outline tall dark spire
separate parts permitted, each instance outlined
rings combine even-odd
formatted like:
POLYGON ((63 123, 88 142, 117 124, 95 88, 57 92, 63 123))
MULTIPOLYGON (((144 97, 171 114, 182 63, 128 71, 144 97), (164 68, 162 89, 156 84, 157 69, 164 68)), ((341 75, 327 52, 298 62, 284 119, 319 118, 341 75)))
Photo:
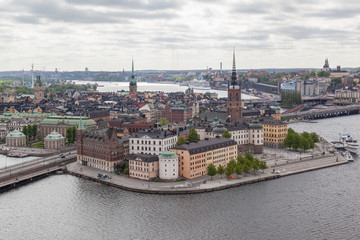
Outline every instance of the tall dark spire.
POLYGON ((135 78, 134 67, 134 62, 132 58, 132 69, 131 78, 134 79, 135 78))
POLYGON ((236 71, 235 56, 235 47, 233 50, 233 65, 231 79, 231 85, 237 85, 237 80, 236 71))

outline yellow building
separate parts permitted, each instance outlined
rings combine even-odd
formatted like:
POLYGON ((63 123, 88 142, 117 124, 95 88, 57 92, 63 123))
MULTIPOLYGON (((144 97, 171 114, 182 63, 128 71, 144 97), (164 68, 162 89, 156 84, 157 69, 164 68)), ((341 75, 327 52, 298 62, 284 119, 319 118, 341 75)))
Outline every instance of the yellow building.
POLYGON ((179 176, 189 179, 200 177, 206 175, 207 171, 207 166, 212 163, 217 167, 220 165, 226 166, 228 162, 232 159, 237 159, 238 154, 237 144, 235 140, 218 137, 210 139, 206 139, 201 141, 184 144, 169 150, 175 152, 179 155, 179 176))
POLYGON ((287 123, 273 118, 263 118, 259 121, 261 122, 263 127, 264 141, 264 147, 277 148, 283 148, 284 139, 286 138, 288 130, 288 126, 287 123))

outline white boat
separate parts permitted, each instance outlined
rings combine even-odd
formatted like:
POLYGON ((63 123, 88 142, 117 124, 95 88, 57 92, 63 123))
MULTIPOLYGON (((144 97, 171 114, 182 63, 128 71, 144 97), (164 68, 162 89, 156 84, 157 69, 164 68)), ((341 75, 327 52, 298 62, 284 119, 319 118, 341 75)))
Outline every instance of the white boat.
POLYGON ((188 85, 190 88, 195 89, 206 90, 210 90, 211 88, 209 82, 205 80, 199 80, 195 79, 191 81, 190 81, 188 85))
POLYGON ((351 152, 349 153, 357 154, 358 151, 360 146, 358 142, 352 138, 349 134, 341 134, 340 136, 340 140, 343 142, 345 150, 351 152))
POLYGON ((344 149, 345 147, 344 143, 341 141, 342 142, 336 141, 331 142, 333 145, 335 149, 344 149))
POLYGON ((344 157, 347 161, 352 162, 354 161, 354 159, 350 152, 349 151, 345 151, 343 154, 344 157))

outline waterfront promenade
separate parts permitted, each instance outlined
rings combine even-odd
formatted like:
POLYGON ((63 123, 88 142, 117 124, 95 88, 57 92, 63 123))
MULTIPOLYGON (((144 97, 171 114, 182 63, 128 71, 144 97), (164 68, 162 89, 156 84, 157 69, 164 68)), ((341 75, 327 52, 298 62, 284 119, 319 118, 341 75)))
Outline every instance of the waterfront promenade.
POLYGON ((81 165, 77 163, 72 163, 67 165, 67 170, 69 174, 79 177, 95 181, 126 190, 137 192, 159 194, 185 194, 210 192, 253 183, 274 179, 290 175, 338 165, 348 163, 348 161, 340 155, 330 155, 327 156, 304 160, 293 161, 289 163, 279 164, 269 168, 263 172, 259 170, 255 175, 250 173, 246 176, 242 176, 238 179, 228 179, 224 177, 216 176, 211 181, 209 176, 205 176, 201 178, 186 181, 174 182, 151 182, 134 179, 124 176, 120 176, 114 173, 110 173, 93 168, 81 165), (110 175, 112 179, 101 179, 97 177, 99 173, 110 175))

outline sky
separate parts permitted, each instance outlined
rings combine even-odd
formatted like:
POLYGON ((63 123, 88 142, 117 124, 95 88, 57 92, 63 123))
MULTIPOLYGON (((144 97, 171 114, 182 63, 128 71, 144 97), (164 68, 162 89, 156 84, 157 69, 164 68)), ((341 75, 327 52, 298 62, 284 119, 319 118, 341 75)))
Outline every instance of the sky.
POLYGON ((126 71, 131 70, 131 58, 135 63, 135 69, 140 70, 152 69, 166 70, 219 68, 222 61, 223 69, 230 69, 232 65, 232 52, 234 46, 236 53, 236 64, 238 69, 281 68, 321 68, 327 57, 331 67, 360 67, 360 5, 357 0, 316 0, 171 0, 0 0, 0 71, 30 69, 33 62, 35 70, 53 71, 56 67, 60 71, 84 70, 86 66, 91 71, 126 71))

